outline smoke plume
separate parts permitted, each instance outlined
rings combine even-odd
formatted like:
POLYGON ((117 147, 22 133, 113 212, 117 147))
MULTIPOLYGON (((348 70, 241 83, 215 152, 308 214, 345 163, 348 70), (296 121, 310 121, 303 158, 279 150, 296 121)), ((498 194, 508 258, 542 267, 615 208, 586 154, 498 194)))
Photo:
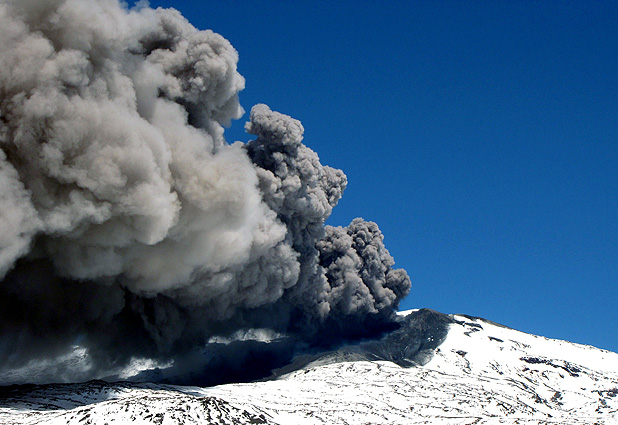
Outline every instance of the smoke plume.
MULTIPOLYGON (((227 144, 223 127, 244 114, 237 97, 246 82, 236 69, 238 54, 225 38, 210 31, 199 31, 173 9, 152 9, 143 5, 129 10, 117 0, 3 0, 0 4, 0 340, 0 371, 5 371, 64 355, 78 345, 88 352, 89 369, 77 378, 104 376, 138 358, 185 364, 197 352, 206 352, 213 338, 233 338, 252 329, 262 329, 309 348, 341 338, 357 338, 377 331, 392 320, 394 310, 411 286, 405 271, 395 269, 377 225, 357 218, 346 228, 324 226, 348 183, 343 172, 321 164, 316 153, 303 144, 302 123, 259 104, 253 107, 246 130, 256 137, 247 143, 227 144)), ((47 379, 77 379, 68 370, 47 379)))

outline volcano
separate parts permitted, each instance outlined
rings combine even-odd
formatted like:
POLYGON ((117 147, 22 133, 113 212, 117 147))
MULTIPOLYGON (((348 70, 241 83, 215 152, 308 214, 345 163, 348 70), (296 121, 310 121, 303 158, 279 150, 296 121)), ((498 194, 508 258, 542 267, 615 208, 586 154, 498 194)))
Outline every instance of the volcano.
POLYGON ((272 376, 254 382, 202 387, 150 383, 90 381, 76 384, 16 385, 1 388, 0 424, 118 424, 123 423, 146 424, 442 424, 614 424, 618 422, 618 354, 593 347, 527 334, 478 317, 444 314, 425 309, 399 313, 401 327, 373 340, 367 340, 328 351, 300 356, 284 367, 272 371, 272 376))

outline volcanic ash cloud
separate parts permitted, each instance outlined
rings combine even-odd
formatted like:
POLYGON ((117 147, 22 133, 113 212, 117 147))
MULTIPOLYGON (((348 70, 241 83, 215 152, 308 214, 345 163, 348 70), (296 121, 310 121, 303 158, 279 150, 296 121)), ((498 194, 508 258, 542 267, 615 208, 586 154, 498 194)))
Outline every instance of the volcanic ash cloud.
MULTIPOLYGON (((393 319, 393 311, 411 287, 405 271, 395 269, 377 225, 357 218, 346 228, 323 226, 348 183, 343 172, 320 164, 317 154, 302 144, 303 128, 300 122, 260 104, 252 109, 247 131, 257 137, 247 143, 226 144, 223 126, 244 114, 237 98, 245 83, 237 68, 238 55, 228 41, 213 32, 197 30, 175 10, 140 7, 128 10, 115 0, 32 0, 0 2, 0 348, 0 370, 16 368, 36 359, 57 357, 78 344, 87 348, 92 366, 86 377, 98 376, 137 357, 171 360, 205 344, 214 335, 230 335, 242 329, 266 328, 311 344, 324 337, 362 336, 366 330, 393 319)), ((76 378, 66 371, 55 380, 76 378)))

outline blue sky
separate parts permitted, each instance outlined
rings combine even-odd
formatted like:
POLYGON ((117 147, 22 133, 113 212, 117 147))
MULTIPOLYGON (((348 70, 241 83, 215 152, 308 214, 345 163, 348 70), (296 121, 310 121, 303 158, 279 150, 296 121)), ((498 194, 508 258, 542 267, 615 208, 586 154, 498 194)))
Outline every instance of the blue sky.
MULTIPOLYGON (((378 222, 398 267, 407 269, 414 287, 401 309, 427 307, 444 312, 477 315, 528 332, 618 351, 618 30, 618 3, 596 1, 564 2, 357 1, 320 2, 228 1, 152 1, 150 6, 175 7, 198 28, 214 30, 230 40, 240 54, 239 69, 248 82, 239 99, 247 111, 258 102, 301 120, 305 128, 305 143, 318 153, 323 163, 344 170, 350 183, 328 224, 346 225, 357 216, 378 222)), ((242 129, 246 116, 226 132, 228 141, 249 139, 242 129)))

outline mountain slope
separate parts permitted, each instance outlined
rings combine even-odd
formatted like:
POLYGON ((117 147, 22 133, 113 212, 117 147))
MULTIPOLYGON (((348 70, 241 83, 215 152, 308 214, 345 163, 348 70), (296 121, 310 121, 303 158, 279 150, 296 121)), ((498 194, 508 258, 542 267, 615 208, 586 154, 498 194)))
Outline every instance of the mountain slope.
POLYGON ((93 423, 179 423, 358 424, 613 424, 618 423, 618 354, 592 347, 525 334, 482 319, 460 315, 446 315, 428 310, 418 310, 404 316, 402 327, 380 340, 343 347, 338 350, 298 359, 291 365, 276 372, 271 380, 246 384, 230 384, 210 388, 184 387, 149 384, 109 384, 101 382, 67 385, 5 388, 0 407, 0 423, 93 423))
POLYGON ((569 424, 618 423, 618 354, 595 348, 526 334, 477 318, 456 315, 448 316, 422 309, 408 316, 421 329, 416 340, 408 341, 397 338, 399 346, 390 339, 390 352, 412 352, 412 358, 397 359, 401 363, 420 358, 425 364, 406 368, 389 361, 356 361, 337 363, 337 359, 355 351, 347 348, 314 360, 297 370, 272 381, 255 384, 229 385, 214 388, 205 392, 237 403, 250 396, 253 405, 278 413, 298 415, 313 423, 432 423, 466 424, 471 423, 552 423, 569 424), (435 342, 445 324, 448 334, 434 350, 432 359, 427 351, 435 342), (415 346, 427 344, 426 349, 411 349, 411 341, 415 346))
POLYGON ((69 384, 5 387, 0 405, 0 423, 5 424, 129 424, 241 424, 275 424, 262 413, 250 408, 237 407, 224 400, 215 397, 190 395, 181 389, 144 384, 108 383, 101 381, 91 381, 83 384, 69 384))

